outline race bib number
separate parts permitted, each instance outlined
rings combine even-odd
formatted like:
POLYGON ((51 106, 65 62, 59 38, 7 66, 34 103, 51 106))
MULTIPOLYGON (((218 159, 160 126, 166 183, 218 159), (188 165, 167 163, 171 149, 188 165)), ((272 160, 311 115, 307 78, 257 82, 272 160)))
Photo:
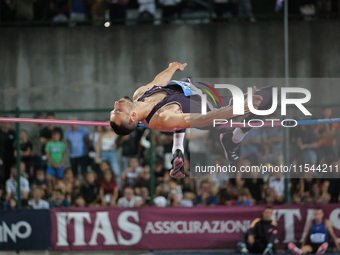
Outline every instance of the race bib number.
POLYGON ((316 234, 311 234, 310 237, 311 242, 314 243, 321 243, 325 242, 325 234, 323 233, 314 233, 316 234))

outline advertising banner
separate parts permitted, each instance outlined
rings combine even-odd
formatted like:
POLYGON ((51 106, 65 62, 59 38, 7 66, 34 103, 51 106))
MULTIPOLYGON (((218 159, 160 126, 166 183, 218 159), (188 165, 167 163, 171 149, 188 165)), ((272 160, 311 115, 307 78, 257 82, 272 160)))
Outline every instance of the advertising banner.
MULTIPOLYGON (((225 207, 175 208, 126 208, 78 209, 51 209, 52 235, 52 250, 121 250, 144 249, 233 249, 239 239, 240 232, 247 230, 254 219, 260 216, 264 207, 225 207)), ((278 235, 277 246, 284 249, 288 242, 301 242, 303 231, 309 219, 313 217, 313 206, 278 206, 274 207, 273 219, 278 222, 278 235)), ((324 205, 325 217, 331 219, 336 235, 340 237, 340 205, 324 205)))
POLYGON ((50 214, 49 210, 31 210, 24 209, 20 210, 16 210, 0 211, 0 250, 48 250, 51 246, 51 233, 50 214))

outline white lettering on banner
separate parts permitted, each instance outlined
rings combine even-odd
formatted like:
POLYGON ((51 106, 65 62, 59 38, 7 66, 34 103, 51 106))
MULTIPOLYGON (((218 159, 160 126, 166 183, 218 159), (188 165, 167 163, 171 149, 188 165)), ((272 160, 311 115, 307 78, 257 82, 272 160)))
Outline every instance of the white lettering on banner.
POLYGON ((340 230, 340 208, 336 208, 338 209, 334 209, 330 214, 329 219, 330 220, 332 224, 335 229, 340 230))
POLYGON ((308 209, 307 211, 307 215, 306 217, 304 229, 301 237, 300 242, 302 242, 304 238, 306 233, 305 234, 308 225, 308 221, 313 218, 314 218, 314 209, 308 209))
MULTIPOLYGON (((340 209, 335 209, 330 213, 329 220, 330 220, 332 224, 335 229, 340 230, 340 209)), ((338 242, 340 242, 340 238, 337 238, 338 242)))
POLYGON ((109 213, 107 212, 97 212, 96 215, 97 215, 94 228, 89 245, 98 245, 97 240, 98 234, 101 234, 105 239, 104 245, 117 245, 117 241, 115 239, 111 225, 109 218, 109 213))
MULTIPOLYGON (((89 212, 82 212, 56 213, 57 225, 57 246, 69 246, 68 239, 67 227, 73 219, 74 235, 74 239, 73 246, 84 246, 89 245, 94 246, 98 245, 97 239, 99 234, 104 237, 104 245, 135 245, 142 239, 142 231, 139 225, 128 221, 128 217, 132 217, 135 221, 139 222, 139 217, 138 212, 130 211, 123 211, 118 217, 117 222, 119 229, 132 235, 131 239, 124 239, 120 231, 117 229, 118 243, 116 240, 109 217, 109 212, 96 212, 96 217, 93 226, 90 241, 87 243, 85 239, 85 223, 92 224, 89 212)), ((2 232, 1 230, 0 237, 0 241, 2 232)))
POLYGON ((278 209, 277 212, 278 212, 277 221, 279 220, 282 215, 284 215, 284 220, 285 234, 285 238, 283 242, 284 243, 292 242, 296 242, 295 236, 294 233, 294 216, 295 216, 299 219, 297 220, 301 220, 301 216, 300 209, 278 209))
POLYGON ((76 212, 72 213, 68 213, 68 218, 67 223, 69 224, 71 220, 74 220, 74 241, 73 245, 76 246, 81 246, 86 245, 85 238, 84 223, 84 219, 86 219, 88 223, 91 223, 90 214, 87 212, 82 212, 80 213, 76 212))
POLYGON ((230 220, 226 221, 204 221, 203 224, 199 221, 157 221, 153 223, 152 221, 147 222, 146 227, 143 234, 150 234, 148 233, 157 234, 181 234, 204 233, 232 233, 236 232, 245 231, 249 228, 250 224, 250 220, 238 221, 239 220, 230 220))
POLYGON ((67 213, 56 213, 57 227, 57 240, 58 240, 56 245, 59 246, 68 246, 67 237, 67 225, 66 221, 67 213))
POLYGON ((119 228, 124 231, 130 233, 132 237, 128 240, 124 239, 121 234, 120 231, 117 232, 119 244, 128 246, 137 244, 141 239, 142 237, 142 230, 139 225, 133 223, 128 221, 128 218, 131 217, 137 222, 139 222, 139 219, 138 212, 129 211, 125 211, 120 214, 117 220, 119 228))
POLYGON ((17 237, 21 239, 25 239, 29 237, 30 236, 32 232, 32 228, 30 224, 28 222, 24 221, 20 221, 15 224, 11 224, 11 228, 3 221, 1 226, 0 224, 0 243, 7 243, 9 239, 8 240, 8 236, 15 244, 17 241, 17 237), (25 230, 20 232, 20 229, 25 230))

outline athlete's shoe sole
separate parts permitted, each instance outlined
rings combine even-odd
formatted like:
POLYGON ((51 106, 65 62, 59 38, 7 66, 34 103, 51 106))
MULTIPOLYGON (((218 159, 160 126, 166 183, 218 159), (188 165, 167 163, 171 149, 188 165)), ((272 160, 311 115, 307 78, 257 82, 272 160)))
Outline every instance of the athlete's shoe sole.
POLYGON ((178 179, 186 177, 185 176, 185 174, 181 171, 181 167, 182 169, 184 165, 183 159, 179 157, 178 157, 174 159, 173 163, 173 167, 174 167, 170 172, 170 176, 173 178, 178 178, 178 179))

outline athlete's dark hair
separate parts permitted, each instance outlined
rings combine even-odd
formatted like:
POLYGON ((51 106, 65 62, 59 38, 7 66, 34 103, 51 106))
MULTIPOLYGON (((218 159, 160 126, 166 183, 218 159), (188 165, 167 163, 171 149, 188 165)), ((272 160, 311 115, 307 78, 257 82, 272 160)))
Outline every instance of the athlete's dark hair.
POLYGON ((263 211, 268 210, 266 209, 273 210, 273 207, 271 206, 266 206, 263 211))
POLYGON ((123 121, 122 120, 121 125, 117 125, 115 122, 111 121, 110 120, 110 124, 114 132, 119 135, 123 136, 127 135, 131 133, 136 129, 138 125, 138 121, 134 122, 128 121, 123 121))
POLYGON ((323 208, 320 206, 318 205, 314 207, 314 210, 322 210, 323 212, 323 208))

